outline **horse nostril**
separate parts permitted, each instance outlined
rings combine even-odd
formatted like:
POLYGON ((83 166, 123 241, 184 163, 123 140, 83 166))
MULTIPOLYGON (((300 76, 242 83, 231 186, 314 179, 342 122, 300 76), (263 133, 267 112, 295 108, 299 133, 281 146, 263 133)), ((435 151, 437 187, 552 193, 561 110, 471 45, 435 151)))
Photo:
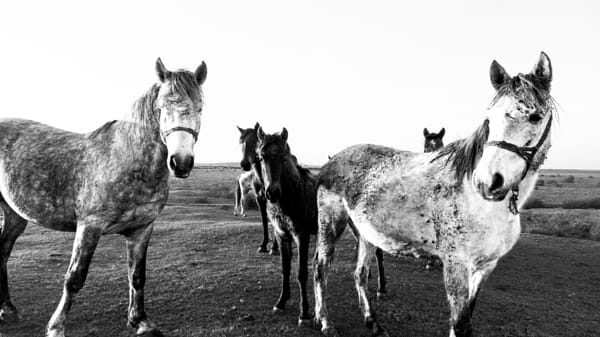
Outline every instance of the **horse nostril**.
POLYGON ((174 155, 170 157, 169 163, 169 167, 173 170, 175 170, 177 165, 175 156, 174 155))
POLYGON ((503 187, 504 183, 504 179, 502 175, 498 173, 495 173, 492 178, 492 182, 490 186, 489 187, 489 191, 493 193, 499 190, 503 187))
POLYGON ((194 165, 194 156, 191 156, 189 162, 189 164, 188 169, 191 170, 193 169, 194 165))

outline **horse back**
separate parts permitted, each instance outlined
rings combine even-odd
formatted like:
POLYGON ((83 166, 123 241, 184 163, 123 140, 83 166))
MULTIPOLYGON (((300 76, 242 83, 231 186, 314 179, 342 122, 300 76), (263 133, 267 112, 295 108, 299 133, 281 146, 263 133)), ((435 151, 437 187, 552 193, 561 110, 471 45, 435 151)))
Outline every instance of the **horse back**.
POLYGON ((351 207, 358 201, 371 181, 379 175, 384 174, 386 170, 396 169, 403 162, 407 162, 414 154, 410 152, 400 151, 389 147, 367 144, 363 144, 347 148, 334 156, 321 168, 318 178, 318 186, 323 186, 331 191, 344 196, 351 207))

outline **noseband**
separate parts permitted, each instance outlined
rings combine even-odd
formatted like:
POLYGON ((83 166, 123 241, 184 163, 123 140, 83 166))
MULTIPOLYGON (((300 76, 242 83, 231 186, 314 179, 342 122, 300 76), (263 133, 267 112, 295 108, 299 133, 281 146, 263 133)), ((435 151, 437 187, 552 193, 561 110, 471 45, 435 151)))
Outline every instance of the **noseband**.
POLYGON ((163 133, 163 138, 165 139, 172 133, 178 131, 182 131, 190 134, 193 136, 195 143, 197 140, 198 136, 198 132, 193 129, 185 127, 183 127, 177 126, 179 127, 175 127, 168 130, 163 133))
MULTIPOLYGON (((488 146, 495 146, 508 151, 515 153, 525 161, 525 168, 522 174, 521 180, 523 180, 527 174, 534 158, 538 151, 544 143, 550 132, 552 121, 552 114, 550 116, 543 133, 536 145, 532 147, 522 147, 503 141, 491 141, 485 144, 488 146)), ((518 184, 512 188, 512 195, 509 204, 509 210, 515 215, 519 213, 517 206, 518 197, 519 193, 518 184)))

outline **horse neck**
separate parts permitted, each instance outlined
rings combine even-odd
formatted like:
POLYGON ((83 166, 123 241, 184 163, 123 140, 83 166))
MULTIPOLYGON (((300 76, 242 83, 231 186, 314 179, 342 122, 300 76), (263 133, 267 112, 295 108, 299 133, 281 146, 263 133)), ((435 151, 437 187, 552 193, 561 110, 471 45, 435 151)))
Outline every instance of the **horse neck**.
POLYGON ((282 169, 281 178, 281 182, 282 194, 293 193, 297 192, 300 187, 302 182, 302 178, 299 170, 296 164, 293 160, 288 160, 282 169))

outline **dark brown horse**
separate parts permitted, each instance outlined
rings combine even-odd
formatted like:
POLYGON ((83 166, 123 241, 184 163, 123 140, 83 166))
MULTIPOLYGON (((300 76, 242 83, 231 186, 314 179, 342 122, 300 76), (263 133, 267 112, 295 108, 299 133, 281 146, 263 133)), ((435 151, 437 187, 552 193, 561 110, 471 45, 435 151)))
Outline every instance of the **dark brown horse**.
POLYGON ((282 289, 279 299, 273 308, 275 312, 283 310, 290 295, 289 277, 291 268, 292 250, 291 242, 295 242, 298 249, 298 281, 301 293, 300 304, 299 326, 310 325, 310 315, 306 287, 308 272, 308 252, 310 240, 310 236, 317 233, 316 181, 310 171, 300 166, 296 158, 292 155, 287 141, 288 133, 285 127, 281 133, 273 134, 265 134, 260 126, 257 131, 257 154, 260 165, 259 178, 262 182, 267 200, 267 214, 274 228, 275 236, 280 245, 282 268, 282 289))
POLYGON ((168 195, 169 172, 180 178, 188 177, 193 167, 193 151, 200 125, 201 110, 203 104, 201 87, 208 72, 203 62, 194 73, 183 70, 169 72, 158 58, 156 66, 159 81, 135 103, 131 113, 125 120, 113 121, 88 134, 78 134, 54 128, 34 121, 18 119, 3 119, 0 123, 0 206, 4 212, 4 222, 0 230, 0 321, 4 322, 21 317, 12 302, 8 286, 7 264, 14 242, 30 222, 55 230, 76 232, 71 259, 65 278, 62 297, 47 326, 46 337, 64 337, 67 316, 76 295, 83 287, 94 252, 101 235, 120 234, 126 237, 129 290, 128 324, 135 329, 138 336, 163 336, 148 318, 144 309, 144 288, 146 277, 146 253, 154 222, 166 203, 168 195))
MULTIPOLYGON (((261 169, 261 165, 257 158, 257 131, 260 126, 258 121, 253 128, 244 129, 237 127, 240 132, 239 142, 241 146, 242 155, 242 159, 240 163, 241 168, 245 171, 252 172, 251 185, 255 193, 258 206, 261 214, 263 230, 263 239, 258 249, 259 254, 268 252, 272 255, 279 255, 278 241, 274 240, 270 250, 267 247, 269 240, 269 223, 267 215, 267 202, 262 181, 258 177, 261 169)), ((236 182, 239 187, 239 183, 237 180, 236 182)))
POLYGON ((424 128, 423 133, 425 139, 424 142, 424 153, 432 152, 444 146, 443 139, 445 132, 445 128, 443 128, 437 133, 430 133, 427 128, 424 128))

